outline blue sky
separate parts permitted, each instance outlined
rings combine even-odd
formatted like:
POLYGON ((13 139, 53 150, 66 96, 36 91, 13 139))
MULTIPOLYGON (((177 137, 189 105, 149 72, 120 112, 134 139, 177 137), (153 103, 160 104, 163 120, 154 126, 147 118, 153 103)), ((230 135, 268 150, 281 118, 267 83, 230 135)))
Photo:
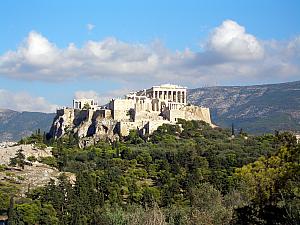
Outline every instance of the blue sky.
POLYGON ((121 1, 74 1, 51 0, 37 1, 31 0, 25 1, 3 0, 0 9, 0 25, 1 29, 0 42, 0 108, 10 108, 18 110, 52 111, 59 105, 69 105, 73 97, 94 97, 103 102, 109 98, 121 95, 132 89, 138 89, 161 83, 175 83, 193 88, 208 85, 243 85, 291 81, 300 79, 300 1, 239 0, 177 1, 141 1, 135 0, 121 1))

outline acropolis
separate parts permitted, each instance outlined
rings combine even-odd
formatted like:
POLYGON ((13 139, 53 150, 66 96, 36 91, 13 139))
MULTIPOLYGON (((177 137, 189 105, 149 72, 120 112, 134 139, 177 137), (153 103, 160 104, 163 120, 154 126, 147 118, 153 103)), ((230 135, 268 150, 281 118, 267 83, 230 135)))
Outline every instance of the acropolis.
POLYGON ((65 108, 57 110, 57 115, 49 133, 51 137, 58 138, 70 132, 80 138, 84 139, 86 143, 105 138, 113 139, 119 137, 128 135, 131 130, 136 130, 142 135, 149 135, 163 124, 176 124, 178 119, 193 120, 200 120, 204 121, 214 127, 211 121, 209 108, 202 107, 191 105, 187 103, 187 88, 177 85, 166 84, 158 86, 154 86, 148 89, 128 93, 123 99, 111 99, 105 106, 99 106, 97 102, 93 99, 73 99, 73 108, 65 108))

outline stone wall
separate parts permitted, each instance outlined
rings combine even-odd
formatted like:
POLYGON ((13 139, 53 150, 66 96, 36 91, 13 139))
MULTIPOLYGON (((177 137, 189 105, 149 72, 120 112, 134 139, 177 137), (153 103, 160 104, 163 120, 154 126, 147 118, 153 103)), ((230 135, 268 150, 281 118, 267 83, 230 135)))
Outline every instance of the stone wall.
POLYGON ((164 117, 171 122, 176 123, 179 117, 180 118, 185 119, 186 115, 185 117, 185 110, 171 109, 173 110, 166 109, 163 113, 164 117))
POLYGON ((202 107, 196 106, 190 105, 192 106, 186 106, 185 109, 185 119, 188 120, 201 120, 211 125, 213 125, 211 121, 210 115, 210 111, 209 108, 202 107))
POLYGON ((128 99, 113 99, 110 103, 109 105, 109 109, 112 110, 113 119, 118 121, 125 120, 129 121, 130 119, 130 110, 133 110, 135 107, 134 100, 128 99))
POLYGON ((210 116, 210 112, 209 108, 207 108, 196 106, 185 106, 180 109, 175 109, 169 110, 168 108, 163 111, 162 113, 165 119, 169 120, 170 122, 175 123, 177 122, 179 118, 187 120, 200 120, 204 121, 209 124, 212 125, 211 119, 210 116))
POLYGON ((132 130, 137 130, 138 128, 137 123, 135 122, 119 122, 118 125, 118 132, 119 132, 121 136, 125 136, 129 135, 131 129, 132 130))
POLYGON ((158 127, 164 124, 176 124, 174 123, 173 123, 167 120, 159 120, 157 121, 149 121, 145 127, 148 134, 152 134, 155 130, 157 130, 158 127))
POLYGON ((163 118, 164 117, 160 116, 160 112, 154 111, 135 111, 134 114, 134 121, 142 121, 146 120, 149 121, 158 120, 162 120, 163 118))

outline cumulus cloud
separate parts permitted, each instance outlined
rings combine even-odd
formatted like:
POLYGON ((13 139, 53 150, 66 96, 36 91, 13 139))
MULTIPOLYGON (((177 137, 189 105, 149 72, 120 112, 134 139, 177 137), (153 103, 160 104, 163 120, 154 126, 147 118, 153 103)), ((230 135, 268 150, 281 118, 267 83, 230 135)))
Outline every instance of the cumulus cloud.
POLYGON ((50 81, 54 82, 90 79, 94 81, 108 79, 136 86, 156 84, 164 82, 178 83, 192 87, 196 87, 205 84, 244 83, 259 83, 271 81, 275 82, 295 79, 299 79, 300 69, 299 53, 300 37, 284 42, 257 39, 254 35, 248 33, 243 26, 234 21, 227 20, 213 30, 199 51, 194 51, 187 49, 180 51, 172 51, 158 41, 146 44, 123 42, 113 37, 98 41, 87 41, 81 48, 72 43, 65 48, 59 48, 40 33, 32 31, 20 46, 14 51, 10 51, 0 55, 0 75, 16 79, 50 81))
POLYGON ((86 27, 88 31, 92 31, 95 27, 95 25, 90 23, 86 25, 86 27))
POLYGON ((231 20, 225 20, 220 26, 214 29, 209 39, 206 47, 208 51, 212 51, 217 55, 222 56, 228 59, 237 60, 241 60, 262 59, 264 52, 263 46, 259 42, 253 35, 247 33, 244 27, 231 20))
POLYGON ((59 107, 57 106, 59 105, 51 104, 44 99, 46 98, 32 96, 26 92, 12 92, 4 89, 0 89, 0 108, 11 109, 13 109, 19 111, 26 111, 47 112, 55 112, 55 110, 59 107))

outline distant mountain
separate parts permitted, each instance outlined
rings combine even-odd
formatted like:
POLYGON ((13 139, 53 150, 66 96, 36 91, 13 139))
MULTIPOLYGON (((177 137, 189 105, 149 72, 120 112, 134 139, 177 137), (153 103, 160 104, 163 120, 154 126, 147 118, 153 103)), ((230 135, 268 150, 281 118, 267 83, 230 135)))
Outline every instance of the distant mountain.
POLYGON ((7 109, 0 109, 0 141, 19 141, 22 137, 27 136, 39 129, 43 132, 44 131, 48 132, 49 130, 55 114, 51 113, 29 112, 19 112, 7 109))
POLYGON ((281 130, 300 131, 300 81, 286 83, 249 86, 231 86, 209 87, 193 89, 189 90, 188 95, 189 102, 196 105, 200 105, 208 107, 211 109, 212 121, 216 124, 222 127, 230 127, 233 122, 237 129, 241 128, 245 131, 252 133, 260 133, 273 132, 276 130, 281 130))

